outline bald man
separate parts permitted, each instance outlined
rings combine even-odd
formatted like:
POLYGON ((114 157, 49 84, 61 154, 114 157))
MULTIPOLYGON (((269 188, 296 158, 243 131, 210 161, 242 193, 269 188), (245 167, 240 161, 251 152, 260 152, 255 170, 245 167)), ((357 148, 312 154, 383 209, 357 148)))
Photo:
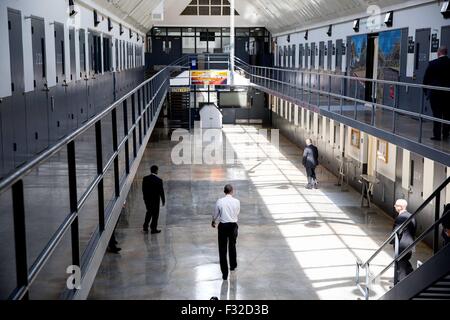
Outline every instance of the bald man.
MULTIPOLYGON (((416 231, 416 222, 414 218, 413 218, 399 236, 399 255, 409 246, 413 243, 416 231)), ((395 209, 398 214, 395 220, 394 224, 393 231, 403 224, 411 215, 407 210, 407 201, 403 199, 398 199, 395 204, 395 209)), ((412 251, 411 251, 402 258, 402 259, 398 261, 398 268, 397 272, 398 276, 398 281, 402 280, 409 274, 414 270, 409 260, 411 259, 412 255, 412 251)), ((390 243, 394 245, 394 251, 395 249, 395 239, 390 243)))
MULTIPOLYGON (((438 51, 438 58, 430 62, 425 74, 423 83, 426 85, 450 88, 450 59, 448 56, 448 48, 445 46, 441 46, 438 51)), ((435 90, 425 90, 430 101, 433 117, 446 120, 450 120, 450 108, 447 103, 450 99, 450 92, 435 90)), ((435 121, 433 124, 433 136, 431 140, 441 141, 442 136, 444 140, 449 138, 450 130, 450 125, 444 124, 435 121)))

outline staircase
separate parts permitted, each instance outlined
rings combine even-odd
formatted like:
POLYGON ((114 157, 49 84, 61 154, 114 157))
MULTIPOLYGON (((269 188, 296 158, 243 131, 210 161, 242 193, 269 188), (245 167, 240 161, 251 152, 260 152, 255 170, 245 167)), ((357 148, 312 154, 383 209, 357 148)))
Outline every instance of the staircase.
POLYGON ((175 92, 171 92, 169 98, 169 105, 168 124, 171 131, 182 128, 183 129, 189 129, 189 120, 190 92, 181 92, 183 93, 175 92))
POLYGON ((382 300, 450 300, 450 243, 440 249, 441 235, 439 231, 442 223, 447 223, 450 214, 450 210, 446 209, 441 211, 441 194, 447 187, 450 183, 450 176, 442 183, 410 217, 390 235, 375 253, 365 262, 357 260, 356 283, 357 287, 363 294, 365 299, 369 299, 372 284, 376 282, 391 268, 394 267, 394 275, 396 274, 397 262, 414 249, 415 246, 429 235, 433 235, 433 243, 434 255, 400 282, 398 282, 395 276, 394 281, 395 285, 379 299, 382 300), (375 275, 372 274, 370 270, 371 264, 374 260, 383 250, 387 246, 393 241, 397 243, 402 232, 412 220, 422 213, 423 209, 427 207, 434 200, 435 211, 434 220, 432 224, 418 236, 415 241, 401 252, 396 251, 393 259, 382 271, 375 275), (365 270, 365 283, 360 283, 360 271, 365 270))

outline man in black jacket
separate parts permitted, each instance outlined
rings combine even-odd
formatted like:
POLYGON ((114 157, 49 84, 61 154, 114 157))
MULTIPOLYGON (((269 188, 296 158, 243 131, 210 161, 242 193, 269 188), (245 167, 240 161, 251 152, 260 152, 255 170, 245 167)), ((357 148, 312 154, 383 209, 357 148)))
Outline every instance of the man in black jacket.
MULTIPOLYGON (((409 246, 413 243, 416 231, 416 222, 414 217, 403 230, 399 236, 399 249, 398 251, 399 255, 409 246)), ((394 207, 398 214, 396 218, 394 223, 393 230, 394 231, 406 221, 412 215, 407 210, 407 201, 403 199, 396 200, 396 202, 394 207)), ((409 274, 414 270, 409 260, 411 259, 412 255, 412 251, 409 251, 403 258, 398 261, 398 267, 397 271, 398 277, 398 281, 402 280, 409 274)), ((395 238, 391 242, 394 246, 395 251, 395 238)))
POLYGON ((157 225, 158 221, 160 206, 160 198, 164 207, 165 203, 165 197, 163 185, 163 181, 157 176, 158 172, 158 167, 154 165, 151 168, 151 175, 144 177, 142 187, 143 195, 147 211, 143 228, 144 233, 148 233, 148 227, 151 219, 150 229, 152 234, 159 233, 162 231, 157 229, 157 225))
POLYGON ((307 189, 318 188, 318 184, 316 176, 315 169, 318 165, 318 149, 312 143, 312 139, 306 139, 306 146, 304 150, 303 156, 302 163, 306 170, 308 180, 307 189))
MULTIPOLYGON (((448 51, 447 47, 443 46, 438 49, 438 59, 431 61, 426 71, 424 78, 424 85, 444 87, 450 88, 450 59, 447 55, 448 51)), ((450 106, 448 105, 450 98, 450 92, 446 91, 432 90, 425 90, 430 101, 432 111, 435 118, 450 120, 450 106)), ((432 140, 440 141, 442 136, 444 139, 448 139, 450 132, 450 125, 439 123, 441 122, 433 122, 433 135, 432 140)))

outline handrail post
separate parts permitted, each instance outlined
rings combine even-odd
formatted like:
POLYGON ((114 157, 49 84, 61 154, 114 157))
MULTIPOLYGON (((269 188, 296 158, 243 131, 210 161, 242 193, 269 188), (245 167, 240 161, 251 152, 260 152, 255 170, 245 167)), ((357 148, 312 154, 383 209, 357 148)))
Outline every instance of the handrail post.
MULTIPOLYGON (((78 209, 77 185, 76 172, 75 141, 72 141, 67 144, 68 173, 69 183, 69 188, 70 210, 71 214, 77 213, 78 209)), ((79 230, 79 226, 78 215, 74 220, 71 225, 71 235, 72 257, 72 264, 80 267, 79 230)))
POLYGON ((395 260, 394 265, 394 285, 395 285, 399 282, 398 275, 398 259, 397 259, 399 255, 399 236, 397 231, 395 234, 394 244, 395 242, 394 255, 395 260))
MULTIPOLYGON (((103 174, 103 164, 102 143, 101 120, 100 120, 95 123, 96 152, 97 164, 97 173, 99 176, 103 174)), ((101 234, 105 228, 104 209, 104 180, 102 176, 97 186, 98 190, 98 200, 99 228, 101 234)))
POLYGON ((113 148, 114 152, 118 152, 114 160, 114 175, 115 195, 117 199, 120 195, 120 183, 119 162, 119 153, 118 146, 117 125, 117 115, 116 109, 115 107, 112 111, 112 132, 113 148))
POLYGON ((418 142, 421 143, 422 143, 423 125, 423 120, 422 116, 424 113, 424 94, 423 90, 421 90, 420 99, 421 107, 421 111, 419 121, 420 125, 419 129, 419 133, 418 142))
POLYGON ((130 172, 130 165, 129 146, 128 127, 128 115, 127 100, 123 100, 123 115, 124 129, 125 145, 125 164, 126 174, 128 175, 130 172))
MULTIPOLYGON (((16 273, 17 287, 28 287, 28 271, 27 256, 26 233, 25 217, 24 196, 24 189, 23 180, 21 179, 12 185, 12 195, 13 209, 14 229, 15 251, 16 273)), ((22 299, 28 300, 29 298, 28 290, 22 299)))
MULTIPOLYGON (((433 249, 435 255, 439 250, 439 224, 436 224, 434 230, 433 245, 433 249)), ((440 193, 437 193, 435 203, 435 224, 440 218, 440 193)))

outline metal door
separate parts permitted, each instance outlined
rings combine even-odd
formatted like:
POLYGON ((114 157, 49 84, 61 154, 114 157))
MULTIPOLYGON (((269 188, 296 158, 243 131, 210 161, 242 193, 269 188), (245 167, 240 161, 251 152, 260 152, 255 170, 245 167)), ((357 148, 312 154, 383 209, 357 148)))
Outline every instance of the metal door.
MULTIPOLYGON (((22 33, 21 12, 8 9, 9 42, 11 74, 11 88, 12 94, 9 106, 2 111, 3 121, 11 123, 9 124, 4 124, 5 134, 13 136, 13 145, 9 144, 5 145, 6 153, 13 152, 13 159, 15 167, 19 166, 27 160, 27 134, 26 119, 27 112, 25 102, 24 73, 23 58, 22 33), (12 125, 11 130, 7 128, 12 125)), ((11 157, 6 156, 11 162, 11 157)))
POLYGON ((27 111, 28 135, 28 141, 33 141, 36 143, 29 145, 34 149, 30 149, 32 154, 38 153, 48 147, 49 143, 49 126, 48 93, 46 85, 46 70, 45 31, 44 20, 42 19, 33 17, 31 18, 32 40, 33 70, 33 75, 34 91, 26 94, 28 113, 27 111))
POLYGON ((304 64, 304 57, 305 53, 304 46, 305 45, 301 44, 299 46, 299 69, 302 69, 304 64))
POLYGON ((423 202, 423 181, 424 161, 423 157, 414 153, 411 153, 410 164, 410 171, 409 192, 408 201, 411 208, 418 208, 423 202))
POLYGON ((330 39, 330 41, 328 41, 327 55, 326 54, 327 60, 327 70, 331 71, 332 67, 332 56, 334 55, 333 50, 333 43, 330 39))
POLYGON ((325 50, 325 44, 322 40, 319 44, 319 69, 324 69, 325 50))
POLYGON ((444 26, 446 27, 442 27, 441 36, 441 45, 443 46, 447 46, 445 47, 450 48, 450 26, 444 26))
POLYGON ((310 61, 311 51, 308 43, 307 45, 306 43, 305 48, 305 69, 309 69, 310 67, 310 61))
POLYGON ((317 44, 313 43, 311 45, 311 68, 314 69, 316 65, 315 59, 316 55, 316 45, 317 44))
MULTIPOLYGON (((420 29, 416 30, 415 48, 414 67, 414 73, 413 78, 415 83, 419 84, 423 83, 425 73, 428 66, 429 61, 430 49, 430 39, 431 29, 420 29)), ((411 91, 409 103, 406 103, 400 107, 416 112, 421 112, 422 108, 421 103, 421 90, 416 89, 411 91)), ((428 100, 424 97, 424 105, 423 110, 425 114, 432 115, 431 109, 429 106, 428 100)))
POLYGON ((235 45, 236 51, 236 56, 245 62, 247 63, 251 62, 249 61, 248 46, 249 38, 247 37, 236 37, 236 41, 235 45))
POLYGON ((65 51, 64 28, 63 24, 55 22, 54 25, 55 30, 54 34, 55 40, 56 86, 52 89, 50 115, 51 122, 50 123, 50 137, 52 141, 56 141, 63 137, 67 133, 67 129, 69 117, 69 113, 67 105, 67 85, 65 79, 66 70, 65 69, 65 51))
POLYGON ((76 71, 75 48, 75 32, 74 28, 69 28, 70 62, 70 82, 67 88, 68 95, 69 99, 67 101, 69 108, 68 112, 69 112, 68 130, 70 131, 74 130, 77 126, 78 106, 80 99, 76 87, 78 84, 76 80, 76 71))
POLYGON ((335 65, 336 71, 340 73, 342 70, 342 65, 344 50, 343 41, 342 39, 338 39, 336 42, 336 67, 335 65))

